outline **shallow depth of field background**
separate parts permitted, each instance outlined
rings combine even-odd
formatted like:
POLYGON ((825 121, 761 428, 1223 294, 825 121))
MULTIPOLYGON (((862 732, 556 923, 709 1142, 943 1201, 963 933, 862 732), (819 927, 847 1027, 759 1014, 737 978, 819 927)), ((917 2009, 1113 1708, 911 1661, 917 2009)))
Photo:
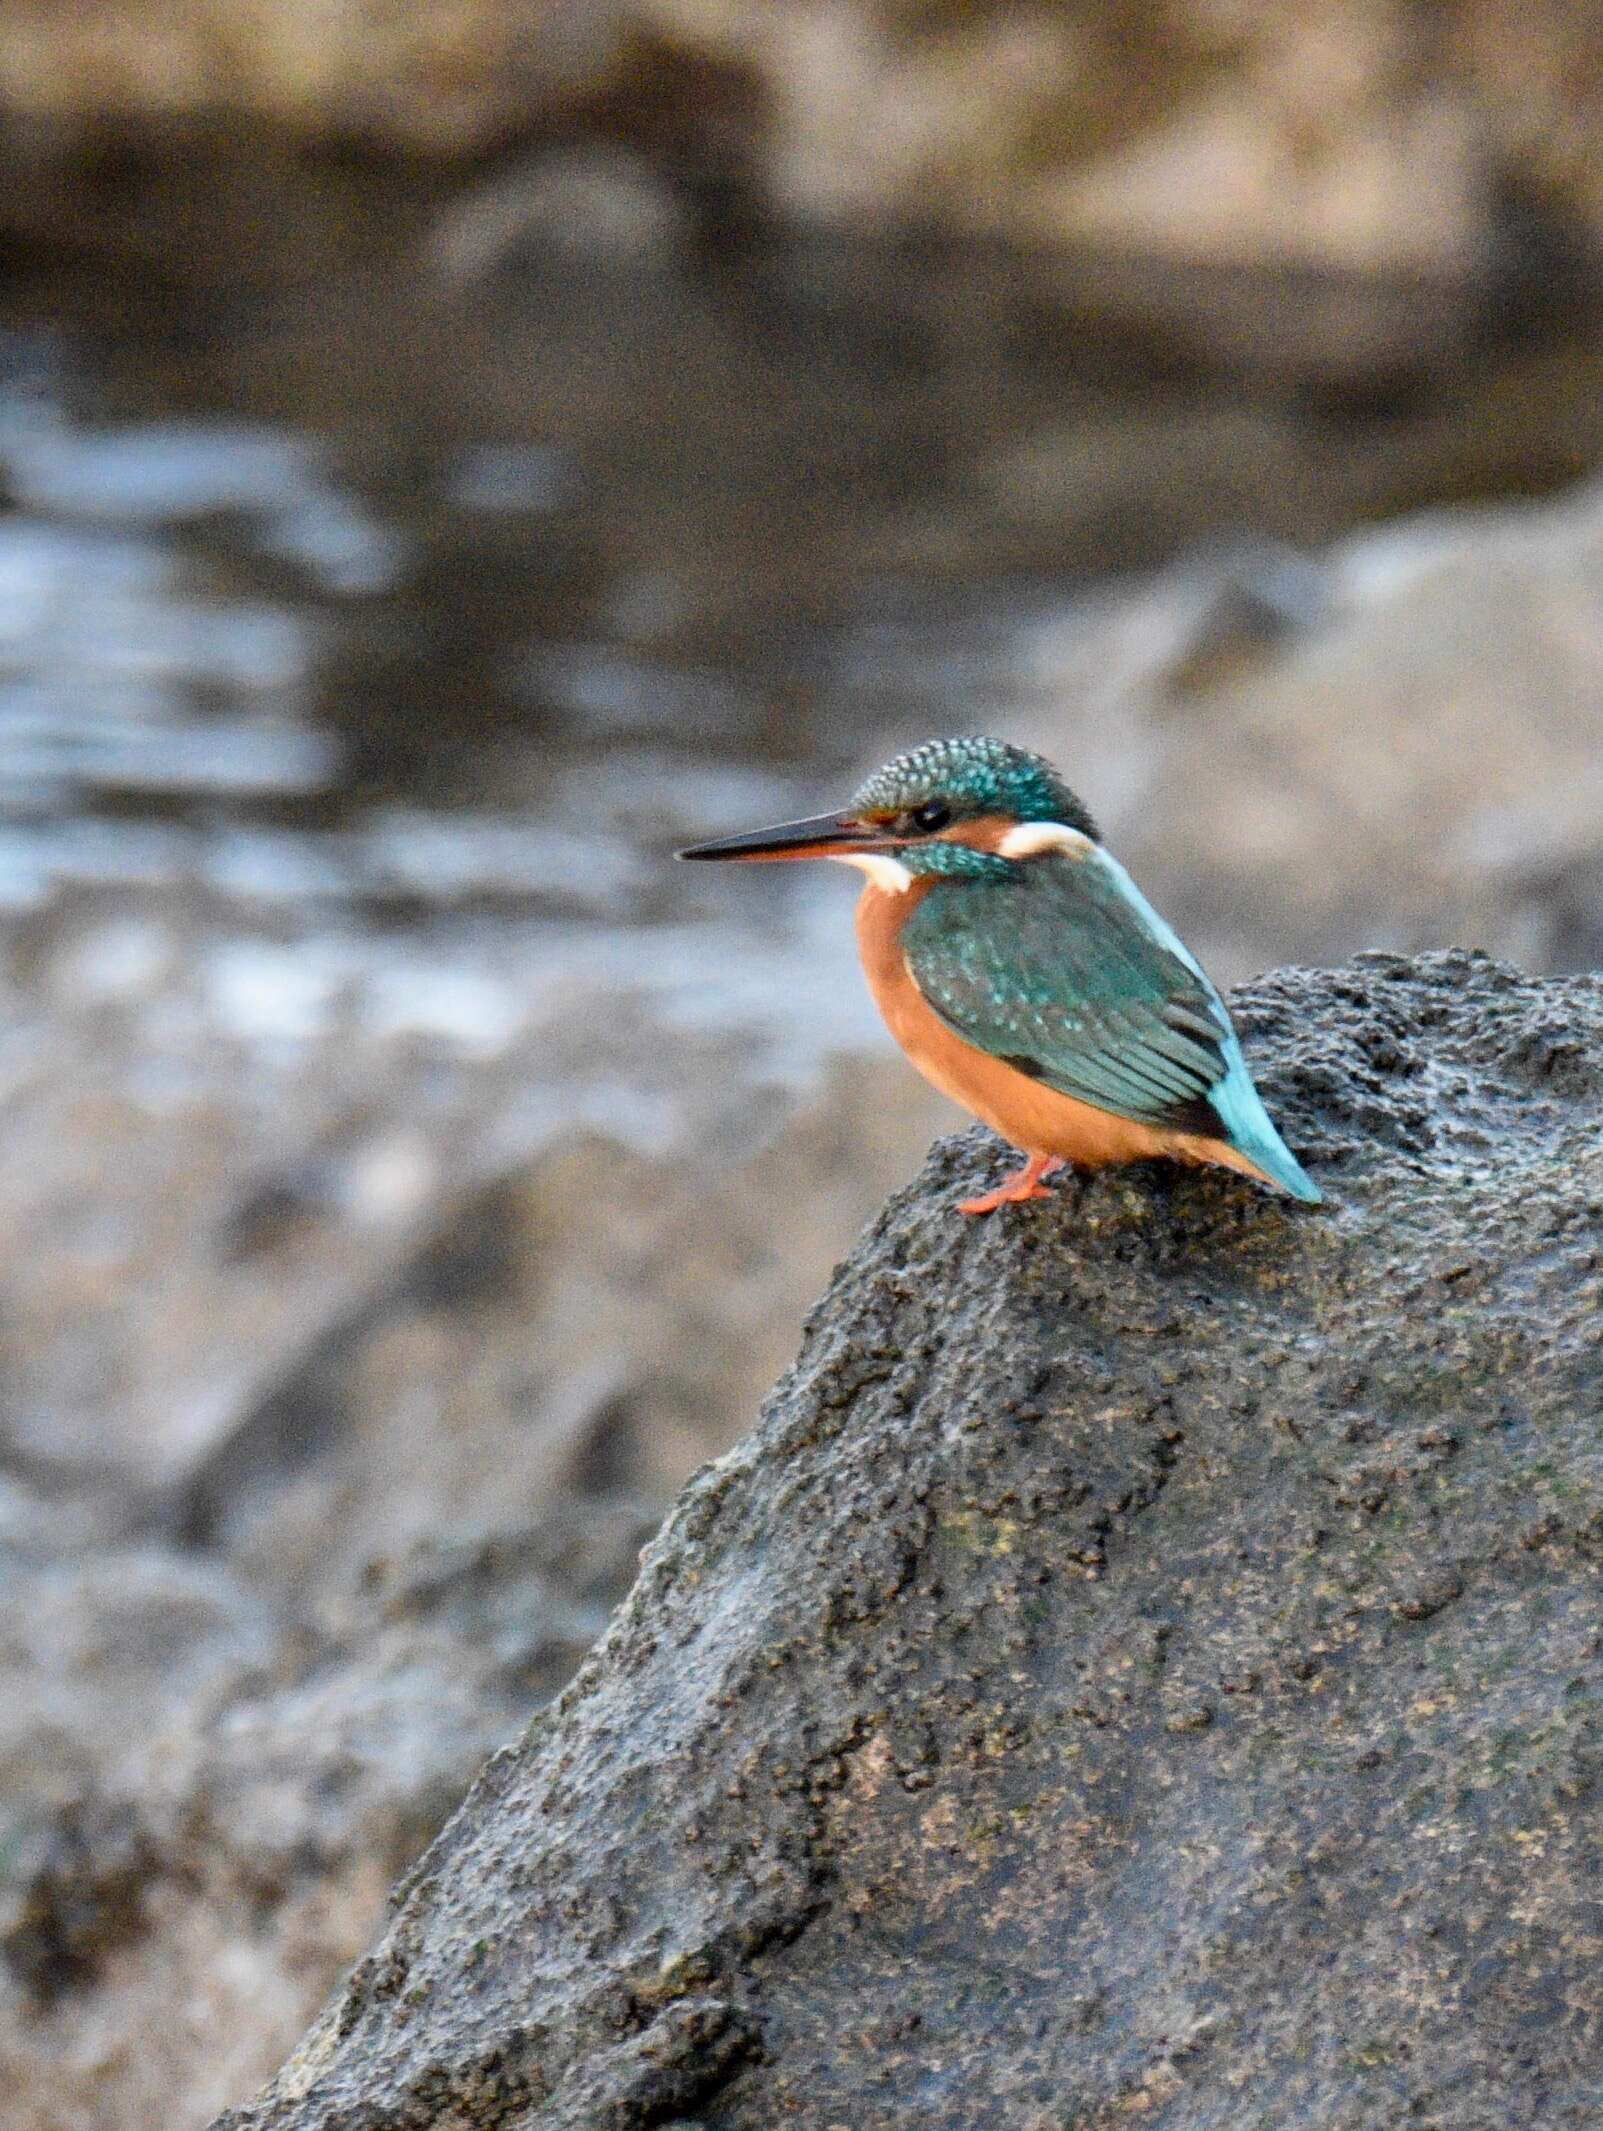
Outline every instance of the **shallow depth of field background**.
POLYGON ((828 804, 897 745, 941 731, 996 730, 1053 752, 1134 869, 1226 982, 1279 962, 1455 940, 1549 969, 1595 966, 1603 948, 1602 103, 1587 9, 1359 0, 1331 9, 835 0, 482 0, 481 6, 0 0, 0 1608, 0 2078, 19 2127, 183 2131, 264 2077, 378 1923, 386 1886, 595 1635, 673 1487, 745 1426, 833 1261, 950 1116, 887 1051, 850 958, 850 884, 831 870, 676 871, 674 843, 828 804))

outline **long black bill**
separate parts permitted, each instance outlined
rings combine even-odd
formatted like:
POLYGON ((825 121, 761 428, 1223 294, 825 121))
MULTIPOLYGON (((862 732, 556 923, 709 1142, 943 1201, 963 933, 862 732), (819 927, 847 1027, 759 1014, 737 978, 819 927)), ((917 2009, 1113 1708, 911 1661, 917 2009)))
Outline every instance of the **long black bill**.
POLYGON ((849 851, 873 851, 893 848, 893 839, 849 816, 831 813, 722 838, 680 850, 676 856, 686 860, 730 860, 753 861, 827 857, 849 851))

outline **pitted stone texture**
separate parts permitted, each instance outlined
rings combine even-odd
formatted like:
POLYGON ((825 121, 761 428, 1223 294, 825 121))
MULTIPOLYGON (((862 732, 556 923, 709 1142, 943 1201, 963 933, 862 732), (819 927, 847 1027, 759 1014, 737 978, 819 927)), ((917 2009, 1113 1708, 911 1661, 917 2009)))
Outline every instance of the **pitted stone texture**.
POLYGON ((1330 1203, 1307 1214, 1223 1175, 1130 1170, 978 1223, 953 1210, 1002 1160, 979 1134, 944 1143, 837 1275, 752 1436, 690 1484, 604 1642, 520 1747, 497 1755, 401 1893, 393 1926, 237 2131, 641 2127, 685 2117, 709 2130, 1044 2131, 1141 2121, 1173 2131, 1298 2122, 1325 2131, 1592 2124, 1602 2073, 1603 1767, 1603 1241, 1603 982, 1534 982, 1476 957, 1449 955, 1268 979, 1236 1002, 1259 1084, 1330 1203))

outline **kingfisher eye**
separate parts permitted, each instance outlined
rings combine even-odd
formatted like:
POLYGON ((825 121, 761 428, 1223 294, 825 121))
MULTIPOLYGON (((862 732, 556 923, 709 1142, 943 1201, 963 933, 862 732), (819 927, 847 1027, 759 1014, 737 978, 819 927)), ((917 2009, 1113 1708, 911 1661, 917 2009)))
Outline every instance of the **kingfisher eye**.
POLYGON ((910 818, 914 827, 922 833, 933 833, 946 826, 951 818, 951 807, 943 801, 934 800, 921 804, 912 810, 910 818))

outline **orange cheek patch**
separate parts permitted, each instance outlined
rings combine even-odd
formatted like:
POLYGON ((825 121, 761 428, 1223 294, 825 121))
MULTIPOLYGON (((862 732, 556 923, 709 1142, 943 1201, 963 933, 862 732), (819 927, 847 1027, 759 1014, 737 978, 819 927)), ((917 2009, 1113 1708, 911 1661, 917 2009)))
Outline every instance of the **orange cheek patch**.
POLYGON ((1003 817, 981 817, 960 824, 941 833, 932 840, 963 845, 994 855, 998 852, 1002 840, 1016 824, 1003 817))

